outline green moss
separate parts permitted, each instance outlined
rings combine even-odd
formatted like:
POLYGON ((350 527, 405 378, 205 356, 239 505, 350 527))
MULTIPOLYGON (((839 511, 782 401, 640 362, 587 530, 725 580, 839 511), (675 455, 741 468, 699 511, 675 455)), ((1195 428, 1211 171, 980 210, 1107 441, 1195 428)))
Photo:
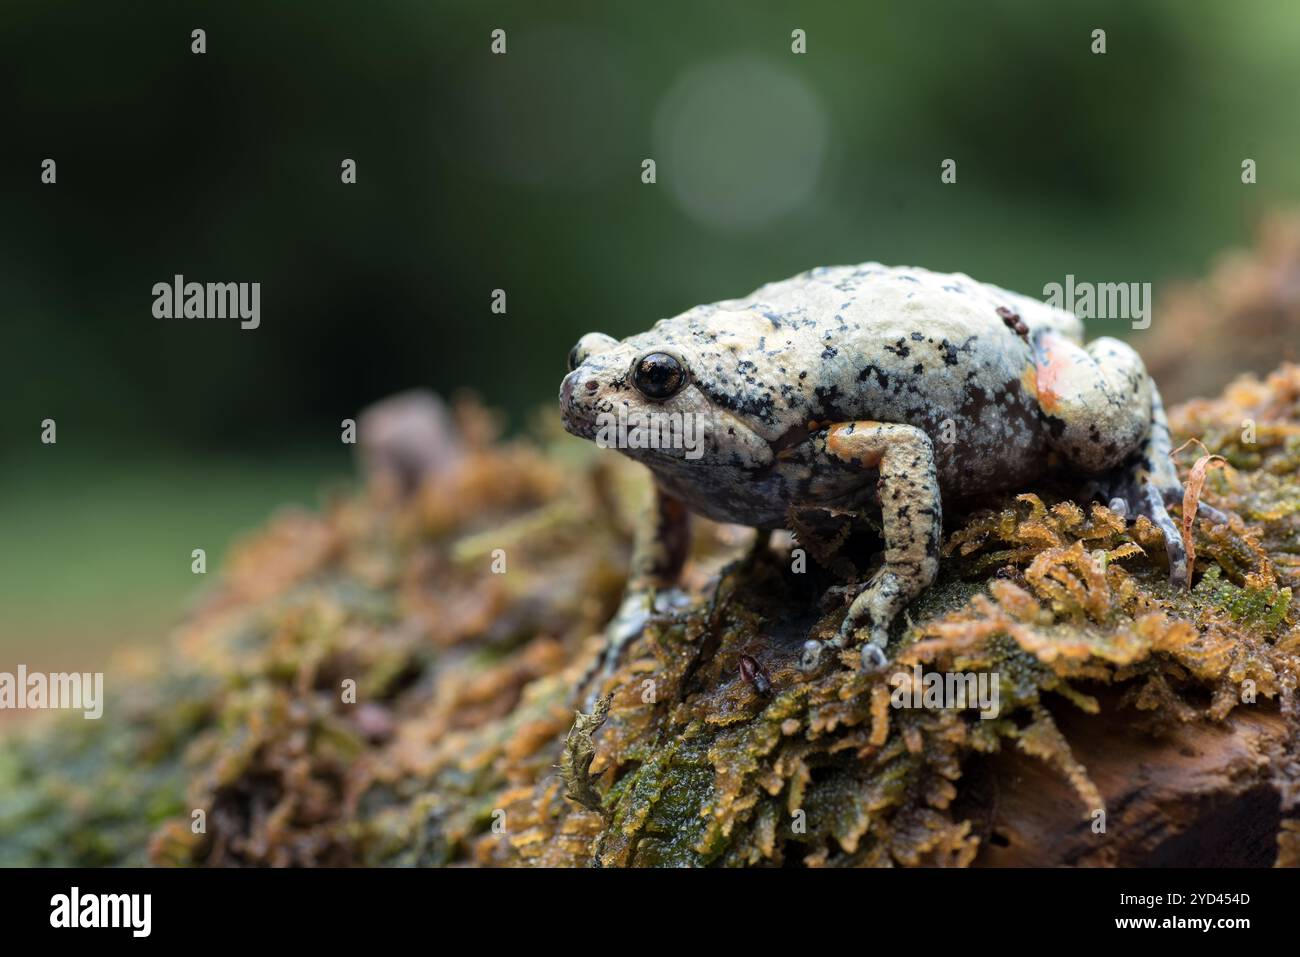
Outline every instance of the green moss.
POLYGON ((1263 587, 1253 586, 1239 587, 1224 579, 1222 570, 1218 565, 1208 568, 1194 590, 1204 607, 1224 610, 1236 621, 1267 634, 1275 632, 1284 622, 1291 603, 1291 589, 1271 585, 1263 587))

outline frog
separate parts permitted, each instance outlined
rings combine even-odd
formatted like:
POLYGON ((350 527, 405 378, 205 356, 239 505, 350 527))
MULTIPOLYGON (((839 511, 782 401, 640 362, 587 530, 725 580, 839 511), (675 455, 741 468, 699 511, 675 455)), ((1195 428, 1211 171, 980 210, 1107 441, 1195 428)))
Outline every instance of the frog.
MULTIPOLYGON (((877 569, 858 586, 833 637, 809 637, 800 651, 798 668, 809 673, 856 644, 861 669, 878 673, 886 666, 891 628, 909 603, 934 583, 939 571, 944 507, 990 493, 1019 489, 1053 472, 1082 480, 1085 494, 1131 520, 1144 515, 1163 533, 1171 585, 1188 585, 1188 552, 1167 507, 1182 499, 1183 487, 1170 454, 1171 438, 1159 390, 1134 348, 1107 335, 1085 343, 1081 320, 1055 305, 959 274, 871 262, 811 269, 738 298, 699 305, 622 340, 597 331, 583 335, 570 351, 558 398, 563 426, 570 434, 618 449, 647 467, 652 477, 650 502, 636 526, 625 595, 606 628, 604 649, 582 681, 613 676, 624 648, 654 612, 656 597, 674 588, 689 552, 691 514, 756 529, 759 543, 776 531, 799 529, 799 515, 829 513, 876 527, 885 548, 877 569), (608 428, 613 423, 698 423, 696 448, 669 441, 632 441, 608 428)), ((1224 522, 1224 514, 1202 505, 1207 517, 1224 522)))

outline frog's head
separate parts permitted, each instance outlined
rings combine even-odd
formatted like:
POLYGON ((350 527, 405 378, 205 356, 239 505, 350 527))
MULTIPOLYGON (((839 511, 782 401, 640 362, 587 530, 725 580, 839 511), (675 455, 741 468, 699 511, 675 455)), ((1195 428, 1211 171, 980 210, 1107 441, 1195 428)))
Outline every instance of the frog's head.
POLYGON ((621 342, 601 333, 585 334, 570 352, 567 373, 560 389, 561 414, 566 431, 606 447, 613 447, 661 472, 684 473, 700 465, 752 463, 770 454, 770 447, 737 416, 716 404, 692 368, 694 357, 690 346, 673 337, 671 342, 651 332, 621 342))

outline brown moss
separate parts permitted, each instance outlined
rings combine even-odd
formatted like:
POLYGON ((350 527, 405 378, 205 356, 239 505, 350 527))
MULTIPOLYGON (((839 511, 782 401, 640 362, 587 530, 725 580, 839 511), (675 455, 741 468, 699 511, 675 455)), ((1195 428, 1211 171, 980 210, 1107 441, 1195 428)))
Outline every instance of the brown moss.
MULTIPOLYGON (((1008 749, 1030 756, 1070 783, 1083 821, 1105 802, 1060 726, 1062 708, 1095 716, 1102 689, 1119 689, 1121 706, 1153 733, 1189 722, 1229 722, 1242 707, 1274 708, 1290 723, 1293 743, 1270 758, 1275 785, 1292 813, 1300 780, 1295 682, 1300 620, 1293 594, 1300 583, 1300 451, 1291 428, 1300 423, 1300 367, 1286 365, 1264 381, 1241 380, 1219 398, 1173 410, 1173 428, 1235 464, 1205 477, 1203 500, 1234 514, 1228 525, 1193 522, 1200 572, 1190 591, 1169 588, 1162 537, 1145 519, 1129 525, 1101 505, 1080 506, 1061 488, 1027 490, 960 519, 945 539, 942 578, 912 605, 891 646, 905 688, 913 666, 937 673, 997 673, 1001 709, 986 721, 972 707, 896 708, 888 675, 863 675, 851 650, 810 677, 795 668, 803 640, 835 633, 850 598, 825 573, 794 574, 787 545, 740 562, 747 539, 738 531, 702 522, 681 605, 654 618, 623 659, 603 724, 573 730, 573 684, 598 647, 600 629, 618 601, 629 545, 628 526, 646 482, 638 467, 557 436, 502 444, 479 409, 463 405, 458 450, 409 499, 383 485, 335 501, 323 514, 286 513, 238 549, 219 588, 183 626, 156 682, 177 690, 157 700, 153 721, 186 699, 194 717, 177 730, 186 804, 153 830, 152 860, 170 864, 787 865, 968 865, 983 840, 961 802, 970 759, 1008 749), (206 832, 192 832, 193 809, 207 812, 206 832)), ((1279 861, 1295 860, 1295 826, 1288 822, 1279 836, 1279 861)), ((822 536, 827 549, 853 549, 851 538, 822 536)))

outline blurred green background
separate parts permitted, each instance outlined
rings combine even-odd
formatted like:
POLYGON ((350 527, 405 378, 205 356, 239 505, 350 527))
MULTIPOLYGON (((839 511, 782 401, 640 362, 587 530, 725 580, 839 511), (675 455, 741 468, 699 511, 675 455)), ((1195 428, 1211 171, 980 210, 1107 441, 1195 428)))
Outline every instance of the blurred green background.
POLYGON ((1257 215, 1300 194, 1300 3, 1101 0, 1071 5, 1018 2, 519 2, 101 3, 7 0, 0 9, 0 98, 5 114, 0 164, 0 669, 58 663, 87 667, 120 640, 158 640, 200 585, 190 571, 190 549, 208 548, 210 575, 231 539, 286 502, 312 503, 353 468, 338 423, 367 403, 403 388, 471 389, 521 423, 531 409, 553 402, 568 347, 591 328, 624 336, 699 302, 732 297, 814 265, 875 260, 963 272, 1033 294, 1069 273, 1096 281, 1160 281, 1201 273, 1215 251, 1246 241, 1257 215), (154 319, 151 286, 179 272, 191 280, 262 283, 262 328, 242 332, 235 322, 154 319), (1259 185, 1240 184, 1242 158, 1258 161, 1259 185), (58 445, 40 444, 40 421, 57 419, 58 445), (58 185, 38 181, 43 158, 57 159, 58 185), (942 159, 958 160, 958 184, 940 184, 942 159), (507 55, 489 53, 490 31, 507 30, 507 55), (207 55, 189 52, 193 28, 207 30, 207 55), (342 159, 357 160, 358 184, 340 183, 342 159), (658 184, 641 183, 642 159, 656 159, 658 184), (507 290, 507 315, 489 311, 494 288, 507 290), (807 31, 807 54, 790 52, 792 29, 807 31), (1106 29, 1107 53, 1090 52, 1092 29, 1106 29))

